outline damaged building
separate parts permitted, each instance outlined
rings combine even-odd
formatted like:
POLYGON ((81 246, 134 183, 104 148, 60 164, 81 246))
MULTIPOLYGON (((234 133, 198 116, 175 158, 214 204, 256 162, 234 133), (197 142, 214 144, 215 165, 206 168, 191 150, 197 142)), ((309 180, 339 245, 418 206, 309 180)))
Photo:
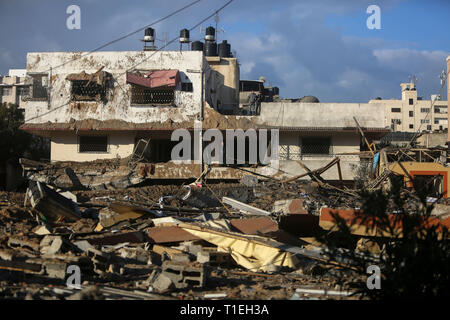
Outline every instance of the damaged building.
MULTIPOLYGON (((329 180, 353 180, 361 159, 359 151, 366 148, 361 132, 370 140, 378 139, 391 130, 385 127, 384 106, 365 103, 262 102, 259 114, 252 116, 242 115, 239 100, 240 73, 237 58, 231 54, 230 45, 224 41, 217 46, 214 38, 215 30, 211 26, 206 33, 206 42, 192 42, 190 50, 166 51, 147 49, 140 51, 102 52, 36 52, 27 54, 27 75, 33 76, 33 82, 48 79, 47 98, 27 100, 26 105, 26 122, 20 129, 51 139, 51 162, 88 162, 98 160, 133 158, 137 151, 139 163, 135 168, 142 176, 136 182, 145 179, 181 179, 198 178, 204 170, 204 162, 175 164, 171 160, 171 150, 178 142, 170 140, 174 130, 182 128, 192 131, 196 126, 202 128, 202 132, 212 128, 222 130, 275 129, 279 131, 279 141, 269 139, 268 145, 278 144, 279 164, 278 168, 268 165, 249 165, 247 159, 244 165, 213 166, 209 172, 208 179, 241 179, 248 171, 267 177, 288 178, 306 172, 299 160, 311 170, 320 169, 338 156, 340 169, 324 172, 323 177, 329 180)), ((50 173, 40 173, 37 165, 28 163, 24 167, 27 176, 49 183, 42 177, 50 173)), ((207 142, 202 142, 202 135, 194 136, 193 146, 199 146, 200 155, 207 142)), ((247 141, 245 146, 247 154, 250 147, 247 141)))

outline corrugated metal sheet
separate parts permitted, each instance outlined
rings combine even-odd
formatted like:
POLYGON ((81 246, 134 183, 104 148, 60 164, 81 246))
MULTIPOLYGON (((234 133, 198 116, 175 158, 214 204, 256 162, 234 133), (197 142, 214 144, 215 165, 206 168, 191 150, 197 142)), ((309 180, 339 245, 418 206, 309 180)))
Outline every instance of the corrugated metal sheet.
POLYGON ((126 83, 138 85, 150 88, 169 87, 176 87, 179 82, 180 82, 180 78, 179 71, 174 69, 175 70, 159 70, 151 71, 142 76, 137 74, 129 73, 126 74, 126 83))

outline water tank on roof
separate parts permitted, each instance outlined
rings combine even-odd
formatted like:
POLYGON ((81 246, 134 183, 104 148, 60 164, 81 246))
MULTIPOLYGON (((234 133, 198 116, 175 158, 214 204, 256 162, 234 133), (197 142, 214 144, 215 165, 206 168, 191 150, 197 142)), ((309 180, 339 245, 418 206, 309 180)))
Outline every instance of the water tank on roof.
POLYGON ((231 48, 230 44, 227 43, 227 40, 223 40, 218 46, 218 53, 220 57, 230 57, 231 55, 231 48))
POLYGON ((189 30, 185 29, 182 29, 180 32, 180 43, 189 43, 190 34, 189 30))
POLYGON ((215 28, 210 26, 206 28, 205 40, 210 41, 215 41, 215 28))
POLYGON ((191 46, 191 50, 194 51, 202 51, 204 50, 204 46, 203 42, 199 41, 196 41, 192 42, 191 46))
POLYGON ((205 44, 205 55, 208 56, 217 56, 217 46, 216 42, 212 41, 207 41, 205 44))
POLYGON ((155 30, 152 28, 146 28, 145 31, 144 41, 154 42, 155 36, 155 30))
POLYGON ((272 91, 273 95, 279 95, 279 87, 273 87, 272 91))
POLYGON ((305 96, 300 99, 300 102, 311 103, 319 103, 319 99, 317 97, 311 96, 305 96))

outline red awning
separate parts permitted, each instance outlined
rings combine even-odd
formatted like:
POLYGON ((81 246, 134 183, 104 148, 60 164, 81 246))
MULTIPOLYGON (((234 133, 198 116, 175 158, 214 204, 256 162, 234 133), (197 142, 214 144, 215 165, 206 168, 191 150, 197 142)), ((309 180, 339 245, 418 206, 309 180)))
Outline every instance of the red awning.
POLYGON ((176 87, 179 82, 180 82, 180 78, 179 71, 174 69, 175 70, 159 70, 151 71, 143 75, 135 74, 131 73, 127 73, 127 78, 125 82, 138 85, 150 88, 167 87, 176 87))

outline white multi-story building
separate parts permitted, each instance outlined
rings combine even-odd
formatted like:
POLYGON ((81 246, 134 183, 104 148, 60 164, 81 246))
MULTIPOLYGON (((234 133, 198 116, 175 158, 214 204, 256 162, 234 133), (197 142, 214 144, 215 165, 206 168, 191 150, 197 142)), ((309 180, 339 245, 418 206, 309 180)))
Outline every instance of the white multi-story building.
POLYGON ((430 132, 439 131, 444 131, 448 129, 448 122, 447 101, 442 101, 440 96, 433 96, 428 100, 424 100, 418 96, 417 90, 414 83, 401 83, 402 99, 398 100, 393 99, 389 100, 383 100, 379 99, 371 100, 368 102, 384 105, 386 116, 386 125, 391 127, 392 130, 398 132, 421 132, 426 131, 430 132))

